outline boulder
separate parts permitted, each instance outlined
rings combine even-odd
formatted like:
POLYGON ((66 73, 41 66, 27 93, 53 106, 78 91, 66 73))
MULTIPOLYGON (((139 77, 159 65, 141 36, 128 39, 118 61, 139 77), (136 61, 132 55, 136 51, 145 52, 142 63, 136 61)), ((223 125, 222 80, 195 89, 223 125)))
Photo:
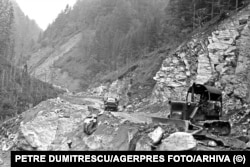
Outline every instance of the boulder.
POLYGON ((43 116, 43 111, 41 111, 34 120, 25 124, 21 124, 21 131, 25 137, 28 143, 33 147, 38 148, 38 150, 47 150, 48 146, 51 144, 54 139, 57 132, 58 120, 58 116, 55 114, 51 113, 49 117, 43 116))
POLYGON ((179 62, 178 58, 174 57, 173 58, 172 62, 175 64, 178 64, 179 62))
POLYGON ((191 76, 191 72, 190 71, 186 71, 186 76, 191 76))
POLYGON ((239 32, 236 30, 230 29, 232 30, 227 29, 226 30, 222 30, 213 32, 212 34, 218 38, 219 39, 226 39, 231 38, 235 39, 239 36, 239 32))
POLYGON ((228 84, 227 86, 226 84, 225 90, 224 88, 225 94, 229 95, 233 93, 234 91, 234 86, 230 84, 228 84))
POLYGON ((224 66, 226 66, 222 63, 220 64, 219 64, 215 67, 216 71, 220 73, 221 74, 223 74, 225 70, 224 66))
POLYGON ((211 51, 216 50, 227 50, 228 49, 230 45, 224 43, 218 42, 213 43, 209 44, 207 48, 211 51))
POLYGON ((246 145, 247 148, 250 148, 250 143, 249 141, 246 145))
POLYGON ((135 151, 151 151, 152 149, 152 145, 150 139, 147 135, 143 136, 138 140, 138 142, 136 143, 136 147, 135 151))
POLYGON ((209 53, 209 56, 212 64, 219 64, 219 57, 218 56, 211 53, 209 53))
POLYGON ((185 80, 187 77, 185 73, 180 73, 178 74, 174 77, 178 80, 185 80))
POLYGON ((240 62, 238 59, 237 66, 235 72, 237 74, 241 73, 246 71, 247 67, 247 61, 248 61, 246 57, 245 61, 240 62))
POLYGON ((208 146, 212 147, 216 147, 217 145, 217 143, 215 141, 211 140, 212 141, 208 141, 208 146))
POLYGON ((148 134, 148 136, 152 139, 152 143, 155 144, 159 143, 162 137, 163 137, 164 131, 161 127, 157 127, 154 131, 148 134))
POLYGON ((231 55, 229 54, 233 52, 238 48, 235 46, 231 46, 225 51, 225 55, 231 55))
POLYGON ((223 140, 224 146, 227 146, 233 149, 237 149, 235 150, 240 149, 238 150, 246 149, 246 143, 238 139, 234 138, 224 137, 226 138, 222 138, 223 140))
POLYGON ((248 88, 247 84, 241 84, 237 86, 236 86, 234 90, 234 95, 242 99, 245 99, 247 96, 248 92, 248 88))
POLYGON ((36 116, 21 123, 20 130, 21 137, 19 139, 18 148, 21 150, 128 150, 130 138, 128 134, 131 132, 132 134, 136 131, 137 127, 126 123, 121 123, 120 119, 104 113, 98 116, 89 113, 86 106, 82 105, 82 106, 75 105, 67 102, 62 102, 49 100, 40 105, 32 110, 38 111, 36 116), (64 115, 65 112, 69 113, 69 117, 60 117, 60 115, 64 115), (83 124, 85 128, 85 132, 91 132, 87 134, 84 132, 83 124))
POLYGON ((247 136, 240 136, 238 137, 237 138, 237 139, 242 141, 246 143, 250 142, 249 141, 249 137, 247 136))
POLYGON ((176 132, 167 137, 166 139, 162 140, 162 144, 159 146, 159 150, 162 151, 181 151, 194 150, 196 148, 197 144, 196 140, 194 138, 191 134, 184 132, 176 132))

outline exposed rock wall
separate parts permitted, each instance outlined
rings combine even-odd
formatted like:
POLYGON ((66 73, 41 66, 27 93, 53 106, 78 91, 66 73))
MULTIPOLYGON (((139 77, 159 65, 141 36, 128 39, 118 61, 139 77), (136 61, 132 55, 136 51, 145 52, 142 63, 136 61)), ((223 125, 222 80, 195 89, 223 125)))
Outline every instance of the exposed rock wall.
POLYGON ((168 56, 164 61, 160 70, 154 78, 157 82, 152 95, 151 102, 164 102, 170 100, 185 100, 187 89, 194 82, 214 86, 222 90, 224 98, 224 111, 226 112, 231 110, 240 109, 248 106, 246 105, 250 100, 249 91, 250 81, 249 83, 250 76, 249 72, 250 52, 250 6, 249 6, 228 19, 219 24, 216 28, 209 33, 205 32, 201 34, 194 36, 191 41, 188 42, 179 47, 173 54, 168 56))

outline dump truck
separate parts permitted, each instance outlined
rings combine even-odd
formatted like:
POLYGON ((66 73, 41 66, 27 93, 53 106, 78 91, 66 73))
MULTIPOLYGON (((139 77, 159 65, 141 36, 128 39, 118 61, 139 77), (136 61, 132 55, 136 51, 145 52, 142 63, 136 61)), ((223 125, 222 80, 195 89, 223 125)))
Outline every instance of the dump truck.
POLYGON ((183 127, 184 131, 192 130, 193 125, 201 128, 204 133, 204 131, 219 135, 229 135, 231 131, 231 125, 229 121, 221 119, 223 110, 222 99, 222 92, 218 89, 214 87, 209 86, 200 84, 194 84, 188 89, 185 101, 169 101, 170 109, 170 113, 167 118, 152 117, 152 122, 159 122, 167 124, 176 124, 177 127, 183 127))

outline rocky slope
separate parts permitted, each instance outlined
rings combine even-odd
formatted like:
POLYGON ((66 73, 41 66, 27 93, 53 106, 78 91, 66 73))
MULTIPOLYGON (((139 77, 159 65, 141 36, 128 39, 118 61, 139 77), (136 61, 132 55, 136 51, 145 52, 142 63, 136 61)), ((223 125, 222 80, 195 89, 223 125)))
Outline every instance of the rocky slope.
MULTIPOLYGON (((163 62, 161 68, 156 74, 154 78, 157 82, 155 86, 151 98, 138 101, 134 98, 133 100, 135 108, 145 112, 147 110, 156 110, 161 111, 160 107, 152 108, 146 106, 149 106, 166 104, 170 100, 185 100, 187 90, 194 82, 197 83, 210 85, 219 88, 223 94, 223 117, 231 122, 234 127, 232 133, 234 135, 249 135, 249 128, 248 121, 250 117, 249 114, 250 109, 249 102, 249 60, 250 26, 250 5, 242 10, 232 15, 228 18, 217 24, 212 27, 208 27, 206 31, 198 33, 192 37, 191 41, 185 42, 169 54, 163 62), (150 99, 150 103, 146 101, 150 99)), ((130 100, 127 94, 130 91, 131 85, 129 81, 135 73, 131 72, 130 76, 124 78, 116 81, 107 86, 103 85, 91 91, 100 95, 106 92, 111 92, 112 87, 117 88, 116 92, 121 92, 122 99, 126 101, 125 104, 130 100)), ((164 112, 168 112, 168 108, 164 106, 164 112)))
POLYGON ((142 113, 136 113, 118 112, 112 113, 104 111, 101 99, 91 96, 73 96, 68 94, 54 99, 50 99, 41 103, 35 107, 16 117, 7 121, 0 126, 1 131, 0 136, 0 165, 6 166, 10 166, 10 151, 13 150, 69 150, 145 150, 233 150, 245 150, 250 146, 249 142, 249 137, 243 136, 219 137, 208 133, 200 137, 197 130, 187 131, 179 126, 167 124, 165 125, 154 122, 152 117, 160 114, 142 113))
MULTIPOLYGON (((130 80, 133 75, 133 70, 128 76, 107 85, 103 85, 90 91, 97 97, 89 96, 87 92, 74 95, 66 94, 60 98, 47 100, 43 102, 19 116, 8 121, 0 126, 1 130, 0 165, 9 166, 9 150, 247 150, 250 146, 250 128, 249 124, 250 120, 249 91, 249 77, 248 70, 249 66, 250 20, 250 6, 244 9, 205 32, 202 32, 196 35, 189 41, 184 43, 173 52, 164 60, 161 68, 154 78, 157 82, 150 100, 151 104, 159 102, 164 103, 170 100, 184 100, 187 89, 193 82, 212 85, 217 87, 223 91, 224 108, 224 114, 232 123, 233 127, 230 136, 216 136, 207 132, 201 136, 197 135, 197 131, 186 131, 181 127, 174 125, 164 125, 154 122, 152 116, 164 116, 158 111, 153 114, 145 110, 139 105, 145 113, 130 113, 126 110, 114 113, 104 112, 100 97, 106 92, 114 92, 123 95, 128 93, 131 85, 130 80)), ((47 68, 52 66, 49 60, 53 61, 57 56, 50 58, 44 55, 47 60, 47 68)), ((147 101, 137 102, 138 105, 147 101)))
POLYGON ((81 38, 81 34, 76 34, 69 37, 69 39, 65 42, 59 43, 59 44, 55 46, 55 48, 49 46, 41 48, 35 53, 31 56, 27 63, 30 71, 31 75, 43 81, 57 85, 70 90, 73 91, 79 88, 79 80, 73 78, 65 71, 63 71, 59 68, 55 67, 55 63, 58 59, 67 58, 68 54, 79 42, 81 38))
POLYGON ((250 56, 249 52, 250 34, 250 5, 248 7, 230 17, 214 27, 207 32, 203 32, 193 37, 191 41, 184 43, 171 55, 170 55, 164 60, 161 68, 154 78, 157 82, 151 100, 153 102, 165 102, 169 100, 185 100, 185 95, 188 87, 192 85, 193 82, 211 85, 216 87, 223 91, 224 113, 232 112, 236 110, 247 110, 249 102, 249 62, 250 56))
MULTIPOLYGON (((237 111, 248 113, 249 93, 249 48, 250 36, 249 22, 250 13, 249 15, 250 6, 247 7, 212 27, 208 27, 206 31, 198 33, 192 37, 191 41, 185 42, 176 49, 170 52, 172 54, 164 53, 161 54, 167 54, 166 59, 164 60, 160 69, 153 78, 156 82, 151 96, 147 99, 141 100, 133 99, 137 108, 146 104, 138 105, 149 100, 151 104, 163 104, 170 100, 185 100, 187 90, 194 82, 197 83, 210 85, 219 88, 223 93, 223 109, 225 116, 229 116, 237 111)), ((111 92, 112 87, 117 88, 116 92, 120 93, 123 97, 129 101, 127 94, 131 89, 130 79, 137 73, 131 72, 128 76, 107 85, 101 86, 90 91, 102 94, 105 92, 111 92)))

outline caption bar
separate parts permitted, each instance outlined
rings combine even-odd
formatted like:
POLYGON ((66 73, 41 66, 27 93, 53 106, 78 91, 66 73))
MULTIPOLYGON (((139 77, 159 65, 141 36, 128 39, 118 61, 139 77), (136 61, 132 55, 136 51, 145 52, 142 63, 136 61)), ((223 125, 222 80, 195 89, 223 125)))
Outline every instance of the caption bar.
POLYGON ((197 152, 88 152, 72 151, 68 152, 64 151, 50 151, 21 152, 16 151, 11 153, 11 166, 15 167, 16 166, 20 167, 23 166, 27 167, 28 166, 34 164, 37 166, 46 164, 46 167, 51 166, 59 166, 71 164, 75 166, 78 165, 83 165, 83 163, 88 163, 88 165, 99 165, 103 166, 103 164, 108 163, 135 163, 147 163, 158 164, 156 165, 162 164, 166 165, 166 163, 170 164, 183 163, 210 163, 208 164, 217 163, 237 165, 246 165, 248 156, 249 153, 245 152, 197 152))

